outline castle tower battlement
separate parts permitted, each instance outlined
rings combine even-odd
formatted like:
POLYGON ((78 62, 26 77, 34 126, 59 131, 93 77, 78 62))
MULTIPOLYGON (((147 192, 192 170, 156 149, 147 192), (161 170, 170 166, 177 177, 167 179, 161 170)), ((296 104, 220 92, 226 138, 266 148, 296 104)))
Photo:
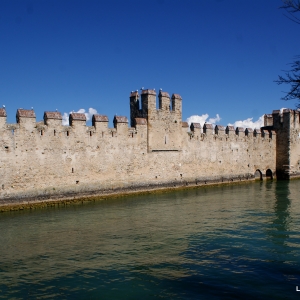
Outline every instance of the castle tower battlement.
POLYGON ((172 100, 167 92, 160 90, 158 97, 158 109, 156 106, 156 90, 144 89, 141 93, 141 110, 140 107, 139 96, 138 91, 131 92, 130 97, 130 114, 131 126, 134 126, 134 122, 135 118, 143 118, 147 119, 148 129, 147 135, 148 147, 148 151, 180 151, 182 147, 181 125, 182 117, 182 99, 180 95, 176 94, 172 94, 172 100))

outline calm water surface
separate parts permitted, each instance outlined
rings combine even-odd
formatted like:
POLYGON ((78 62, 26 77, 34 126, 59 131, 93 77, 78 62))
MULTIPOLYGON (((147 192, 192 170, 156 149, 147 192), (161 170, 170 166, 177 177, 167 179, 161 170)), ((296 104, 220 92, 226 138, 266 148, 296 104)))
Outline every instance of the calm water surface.
POLYGON ((300 288, 300 180, 288 182, 259 182, 235 186, 203 188, 157 195, 142 196, 64 207, 5 213, 0 214, 0 299, 253 299, 300 299, 300 292, 296 292, 296 287, 300 288))

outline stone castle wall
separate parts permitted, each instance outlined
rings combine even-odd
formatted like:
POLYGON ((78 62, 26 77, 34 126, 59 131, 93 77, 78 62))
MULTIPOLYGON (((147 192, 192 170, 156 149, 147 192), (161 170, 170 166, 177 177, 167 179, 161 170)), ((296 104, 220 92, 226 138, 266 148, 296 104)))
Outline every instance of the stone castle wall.
MULTIPOLYGON (((279 164, 298 164, 300 151, 298 127, 292 135, 295 140, 291 149, 290 158, 278 162, 277 150, 279 149, 282 156, 288 156, 284 152, 285 144, 280 148, 286 132, 291 132, 290 128, 270 128, 258 130, 218 126, 213 127, 206 123, 203 128, 195 122, 190 128, 186 122, 182 122, 181 105, 181 97, 175 93, 171 98, 166 92, 159 92, 159 109, 156 108, 156 92, 151 90, 143 90, 140 103, 138 91, 130 94, 131 127, 128 127, 128 118, 116 116, 114 120, 114 128, 108 128, 108 117, 94 114, 92 126, 86 126, 85 114, 70 113, 70 126, 63 126, 60 112, 45 112, 43 122, 36 122, 34 110, 17 110, 17 124, 7 124, 5 109, 0 109, 0 136, 1 140, 0 159, 0 204, 39 199, 62 198, 77 195, 94 195, 113 190, 147 189, 151 187, 205 184, 212 182, 227 182, 252 179, 256 177, 275 176, 279 164)), ((283 115, 293 116, 292 111, 283 115)), ((295 117, 287 122, 293 124, 295 117)), ((275 112, 274 121, 278 117, 275 112)))

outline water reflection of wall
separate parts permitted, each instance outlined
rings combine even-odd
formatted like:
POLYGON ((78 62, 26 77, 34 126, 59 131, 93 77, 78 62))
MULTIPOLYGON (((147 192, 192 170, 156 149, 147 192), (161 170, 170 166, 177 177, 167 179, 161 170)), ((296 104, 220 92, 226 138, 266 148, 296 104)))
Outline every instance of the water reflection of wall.
MULTIPOLYGON (((281 182, 276 185, 275 191, 276 195, 276 201, 274 207, 275 214, 276 218, 274 219, 273 223, 276 227, 276 229, 284 235, 283 233, 288 231, 288 227, 290 222, 290 201, 289 197, 290 195, 289 182, 281 182)), ((288 235, 285 236, 288 237, 288 235)))
POLYGON ((285 254, 291 251, 289 246, 294 247, 295 245, 295 238, 299 238, 298 231, 299 233, 299 226, 295 220, 299 219, 299 212, 300 214, 298 197, 299 191, 299 181, 280 181, 276 183, 275 188, 274 216, 272 222, 268 231, 267 231, 271 239, 274 244, 274 251, 276 251, 276 246, 279 245, 284 246, 285 254))
POLYGON ((278 236, 267 225, 271 223, 276 225, 276 230, 284 232, 289 230, 290 214, 290 201, 287 195, 295 193, 297 188, 292 188, 276 185, 284 183, 252 183, 247 185, 229 186, 214 188, 204 188, 160 195, 142 196, 57 209, 43 210, 28 212, 6 213, 1 215, 0 224, 1 237, 0 262, 4 283, 18 282, 21 277, 25 280, 32 281, 49 280, 84 270, 132 270, 136 272, 143 272, 156 276, 164 276, 183 277, 188 275, 190 271, 183 266, 191 259, 182 254, 189 249, 192 239, 199 243, 204 240, 208 245, 221 238, 228 239, 250 235, 258 228, 266 231, 272 242, 277 243, 278 236), (278 198, 283 195, 283 200, 278 198))

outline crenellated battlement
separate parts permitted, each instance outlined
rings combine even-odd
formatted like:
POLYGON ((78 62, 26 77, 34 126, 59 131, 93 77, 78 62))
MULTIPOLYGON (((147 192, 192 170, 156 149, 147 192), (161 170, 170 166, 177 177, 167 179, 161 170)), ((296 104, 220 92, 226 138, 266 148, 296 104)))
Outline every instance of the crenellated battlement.
POLYGON ((34 110, 17 109, 15 124, 8 124, 5 107, 0 109, 0 179, 0 203, 6 199, 61 197, 66 194, 80 193, 88 195, 109 190, 150 186, 181 185, 239 180, 245 180, 268 177, 289 178, 293 176, 300 176, 300 120, 298 111, 287 109, 281 111, 276 109, 270 114, 264 115, 264 127, 255 129, 220 125, 193 123, 189 124, 182 120, 182 97, 178 94, 170 94, 161 90, 157 93, 151 89, 143 89, 140 93, 136 91, 131 92, 129 97, 130 109, 130 120, 125 116, 113 116, 113 128, 109 128, 109 119, 107 115, 96 114, 92 115, 92 125, 87 127, 85 114, 73 112, 69 114, 69 125, 62 125, 62 113, 46 111, 41 122, 37 122, 34 110))
POLYGON ((45 111, 42 122, 36 122, 36 116, 34 110, 18 109, 16 115, 17 124, 7 124, 6 121, 7 116, 5 108, 0 109, 0 122, 2 130, 9 131, 14 131, 14 135, 18 130, 25 131, 30 131, 35 130, 38 135, 45 137, 49 135, 60 136, 70 136, 75 134, 77 138, 85 139, 86 135, 113 136, 133 136, 133 132, 142 131, 148 146, 148 151, 171 150, 181 151, 184 141, 195 137, 199 137, 202 133, 206 136, 210 136, 214 135, 232 137, 236 136, 241 137, 245 136, 250 137, 272 138, 276 135, 275 130, 276 126, 273 126, 273 120, 279 124, 283 124, 285 120, 291 124, 299 123, 299 112, 286 109, 282 113, 278 110, 269 115, 265 115, 265 126, 261 129, 255 129, 238 127, 218 125, 213 126, 212 124, 206 123, 201 127, 200 123, 193 123, 189 126, 187 122, 183 122, 179 117, 181 117, 182 99, 180 95, 176 94, 172 94, 172 99, 167 92, 160 91, 158 96, 159 98, 159 107, 156 109, 156 94, 155 90, 143 90, 140 96, 137 90, 130 93, 130 128, 128 128, 128 120, 126 116, 114 116, 113 122, 114 128, 108 128, 109 119, 106 115, 94 114, 92 117, 92 126, 86 126, 86 114, 73 112, 69 114, 69 126, 62 126, 62 114, 57 111, 45 111), (142 108, 141 110, 138 102, 141 95, 142 108))
POLYGON ((152 118, 155 116, 166 117, 172 116, 177 119, 182 120, 182 97, 178 94, 174 94, 170 97, 169 93, 160 90, 158 96, 158 109, 156 106, 156 91, 149 89, 143 89, 140 96, 137 90, 130 93, 130 112, 131 126, 133 126, 133 122, 134 118, 142 117, 147 119, 152 118), (141 107, 139 106, 141 102, 141 107))

